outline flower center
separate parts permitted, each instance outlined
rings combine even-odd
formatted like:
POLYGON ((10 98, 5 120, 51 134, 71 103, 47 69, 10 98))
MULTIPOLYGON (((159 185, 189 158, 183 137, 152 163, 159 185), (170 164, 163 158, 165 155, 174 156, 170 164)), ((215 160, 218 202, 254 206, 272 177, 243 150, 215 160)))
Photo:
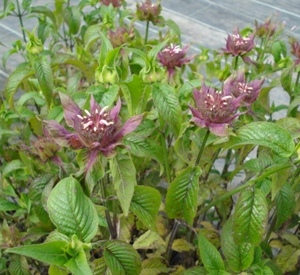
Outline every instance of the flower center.
POLYGON ((107 111, 106 113, 107 108, 108 109, 108 105, 100 110, 96 109, 94 113, 91 114, 88 110, 84 110, 86 114, 85 116, 77 115, 77 117, 81 120, 80 124, 83 131, 90 134, 97 133, 105 132, 107 128, 108 128, 115 123, 109 118, 107 111))
POLYGON ((234 42, 236 46, 242 46, 247 45, 250 40, 250 38, 244 38, 242 37, 238 34, 234 35, 232 35, 233 39, 234 42))
POLYGON ((245 94, 243 93, 250 94, 251 94, 253 90, 253 87, 249 86, 245 83, 241 83, 241 81, 238 85, 238 88, 239 92, 245 94))

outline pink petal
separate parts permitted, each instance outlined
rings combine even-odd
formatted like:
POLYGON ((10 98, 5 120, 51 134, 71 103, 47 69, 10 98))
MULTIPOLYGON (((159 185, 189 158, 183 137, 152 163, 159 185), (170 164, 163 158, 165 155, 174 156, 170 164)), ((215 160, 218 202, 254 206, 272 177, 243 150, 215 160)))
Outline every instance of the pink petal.
POLYGON ((116 122, 120 119, 118 118, 121 107, 121 101, 119 97, 117 104, 111 109, 110 114, 111 119, 115 122, 116 122))
POLYGON ((95 113, 96 109, 99 111, 102 109, 100 106, 95 100, 93 95, 91 95, 90 101, 90 105, 91 113, 95 113))
POLYGON ((77 104, 67 95, 63 93, 60 93, 61 104, 62 104, 64 111, 64 115, 66 122, 69 127, 74 127, 74 120, 78 119, 77 115, 81 115, 81 110, 77 104))
POLYGON ((129 119, 123 126, 115 135, 113 139, 117 141, 118 140, 120 139, 124 136, 133 131, 138 127, 141 122, 143 118, 143 115, 138 115, 129 119))
POLYGON ((228 136, 229 133, 228 128, 228 124, 213 124, 213 123, 209 125, 209 130, 214 134, 221 137, 226 136, 228 136))

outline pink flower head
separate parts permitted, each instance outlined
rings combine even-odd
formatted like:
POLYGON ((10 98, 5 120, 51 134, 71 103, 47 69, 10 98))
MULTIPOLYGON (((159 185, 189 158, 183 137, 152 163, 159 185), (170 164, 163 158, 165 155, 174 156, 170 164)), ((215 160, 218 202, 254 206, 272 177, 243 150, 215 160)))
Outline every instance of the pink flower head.
POLYGON ((289 40, 289 41, 291 48, 291 52, 297 59, 295 61, 295 65, 296 65, 300 64, 300 45, 299 41, 295 40, 297 39, 292 37, 289 40))
POLYGON ((172 44, 169 44, 171 45, 166 47, 160 52, 159 52, 157 56, 161 64, 167 68, 169 77, 170 78, 172 77, 175 71, 175 67, 180 67, 189 62, 192 58, 193 57, 186 57, 187 49, 188 51, 188 46, 183 47, 185 48, 180 48, 180 46, 172 44))
POLYGON ((154 4, 153 5, 152 0, 146 0, 140 5, 138 2, 136 8, 137 6, 136 14, 138 19, 142 21, 150 21, 155 24, 156 23, 159 21, 158 17, 159 17, 161 10, 160 0, 158 3, 154 4))
POLYGON ((230 93, 236 98, 243 96, 243 102, 247 105, 249 105, 254 102, 257 98, 259 94, 264 81, 264 79, 260 80, 254 80, 248 83, 246 82, 244 72, 240 72, 232 75, 225 81, 223 90, 227 93, 230 93))
POLYGON ((200 90, 195 90, 193 94, 196 105, 196 108, 190 107, 193 116, 192 121, 200 127, 204 127, 208 128, 211 132, 218 136, 224 136, 228 135, 228 127, 231 122, 238 116, 237 111, 240 106, 241 97, 235 98, 229 93, 225 91, 219 91, 207 86, 203 82, 203 84, 200 90))
POLYGON ((115 106, 109 111, 107 106, 102 108, 96 103, 93 96, 91 96, 90 105, 90 111, 86 110, 82 111, 79 107, 68 95, 60 93, 60 96, 62 105, 64 109, 64 116, 67 125, 75 131, 71 132, 69 131, 55 121, 45 121, 48 130, 50 134, 56 141, 60 145, 70 147, 74 149, 88 149, 88 160, 86 166, 87 171, 92 167, 96 160, 99 153, 108 156, 112 154, 116 146, 121 144, 121 139, 127 134, 135 130, 137 126, 141 123, 142 115, 138 115, 131 118, 122 126, 119 118, 119 114, 121 106, 121 102, 119 99, 116 106, 115 106))
POLYGON ((112 4, 114 8, 117 8, 121 6, 123 1, 125 0, 100 0, 101 3, 107 6, 110 6, 108 5, 112 4))
POLYGON ((226 40, 226 48, 222 50, 226 53, 230 54, 233 56, 241 56, 249 52, 253 49, 254 45, 254 35, 252 35, 247 37, 243 37, 238 30, 235 30, 233 34, 229 35, 228 36, 226 40))
POLYGON ((115 31, 111 30, 108 31, 108 38, 109 38, 111 43, 113 46, 114 47, 118 47, 126 43, 134 37, 134 34, 133 29, 128 30, 125 26, 124 26, 116 29, 115 31))
POLYGON ((271 18, 268 18, 264 23, 258 24, 257 20, 256 22, 255 20, 255 35, 257 35, 259 37, 271 37, 273 36, 275 32, 277 27, 271 20, 271 18))

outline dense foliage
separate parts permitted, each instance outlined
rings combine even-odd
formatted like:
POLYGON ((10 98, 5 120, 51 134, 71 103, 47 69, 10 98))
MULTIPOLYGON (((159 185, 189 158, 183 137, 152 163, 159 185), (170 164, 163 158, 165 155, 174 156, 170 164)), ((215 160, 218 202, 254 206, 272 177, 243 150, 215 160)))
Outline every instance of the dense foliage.
POLYGON ((17 16, 23 35, 23 41, 15 41, 2 60, 4 65, 17 54, 24 59, 11 73, 1 94, 0 113, 0 274, 77 274, 148 275, 163 274, 297 274, 300 267, 299 203, 300 185, 299 148, 300 130, 299 112, 300 98, 300 44, 295 38, 286 36, 284 24, 276 16, 272 16, 263 23, 253 21, 252 28, 233 30, 224 43, 224 49, 207 49, 200 46, 198 52, 191 52, 189 45, 182 45, 180 29, 176 22, 161 16, 161 5, 148 0, 138 3, 132 10, 124 0, 83 0, 73 3, 69 0, 52 0, 45 6, 35 6, 32 0, 4 0, 1 18, 17 16), (29 17, 37 19, 34 31, 21 28, 29 17), (154 26, 158 31, 155 37, 149 35, 149 26, 154 26), (276 105, 274 98, 287 97, 288 101, 276 105))

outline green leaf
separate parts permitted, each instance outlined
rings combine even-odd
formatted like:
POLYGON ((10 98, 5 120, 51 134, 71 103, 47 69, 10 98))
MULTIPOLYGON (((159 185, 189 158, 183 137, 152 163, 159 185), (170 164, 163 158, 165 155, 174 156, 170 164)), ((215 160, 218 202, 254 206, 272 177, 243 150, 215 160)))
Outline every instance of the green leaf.
POLYGON ((78 33, 80 28, 81 20, 82 16, 79 8, 75 6, 70 6, 65 9, 65 20, 69 28, 69 33, 74 35, 78 33))
POLYGON ((221 271, 225 271, 225 268, 224 263, 220 254, 216 247, 212 244, 209 241, 200 231, 198 238, 198 249, 199 247, 201 261, 202 261, 204 266, 208 272, 213 272, 217 271, 219 272, 221 271))
POLYGON ((237 244, 234 241, 232 234, 232 221, 230 218, 224 225, 222 229, 221 239, 221 243, 222 251, 227 260, 230 267, 234 272, 240 272, 249 268, 253 262, 254 256, 254 246, 249 243, 245 243, 237 244))
POLYGON ((256 245, 260 244, 262 237, 264 233, 268 215, 268 208, 267 204, 266 199, 260 189, 256 189, 253 191, 247 190, 241 193, 239 198, 237 202, 233 218, 233 233, 234 239, 237 244, 245 243, 246 242, 251 244, 256 245))
POLYGON ((141 262, 139 254, 133 249, 131 245, 120 241, 108 241, 104 246, 104 250, 103 255, 106 263, 112 273, 112 274, 125 275, 139 275, 141 271, 141 262))
POLYGON ((11 108, 14 108, 14 96, 17 90, 24 80, 33 75, 34 75, 34 73, 31 68, 30 68, 28 63, 21 63, 10 75, 6 83, 5 90, 4 92, 7 99, 11 108))
POLYGON ((145 186, 135 186, 134 193, 133 197, 131 202, 130 209, 142 222, 146 227, 154 231, 156 230, 156 218, 161 202, 161 197, 159 191, 151 187, 145 186))
POLYGON ((299 260, 300 254, 300 249, 292 246, 293 245, 285 245, 287 246, 283 246, 280 252, 277 256, 275 260, 276 263, 282 272, 285 274, 289 272, 296 271, 297 269, 297 264, 299 260))
POLYGON ((164 262, 163 258, 157 257, 151 257, 153 258, 146 259, 142 264, 142 270, 141 275, 154 275, 165 274, 169 274, 170 268, 168 268, 164 262))
POLYGON ((153 85, 152 95, 154 104, 160 116, 171 126, 177 136, 179 134, 182 122, 182 114, 179 101, 177 96, 175 93, 174 89, 170 86, 166 84, 157 84, 153 85))
POLYGON ((5 198, 0 197, 0 212, 17 210, 18 208, 19 210, 20 206, 10 201, 9 201, 5 198))
POLYGON ((288 184, 284 184, 281 188, 277 194, 275 199, 277 215, 276 222, 276 228, 280 228, 278 227, 283 224, 293 213, 296 205, 295 199, 295 195, 290 185, 288 184))
POLYGON ((88 27, 84 34, 84 38, 85 50, 87 50, 92 46, 95 41, 101 38, 101 27, 98 23, 97 25, 92 25, 88 27))
POLYGON ((72 258, 66 262, 64 266, 65 266, 75 275, 93 275, 93 273, 87 261, 86 255, 82 247, 81 249, 76 257, 72 258))
POLYGON ((34 66, 35 72, 43 94, 47 102, 48 106, 50 106, 52 102, 53 98, 52 91, 53 93, 54 87, 52 69, 49 61, 46 55, 38 55, 34 60, 34 66))
POLYGON ((191 225, 196 214, 197 208, 197 199, 199 188, 199 178, 201 171, 199 167, 193 168, 189 167, 179 174, 171 184, 166 196, 166 211, 169 218, 182 218, 186 220, 191 225))
POLYGON ((161 146, 157 144, 157 142, 153 140, 142 137, 137 133, 136 134, 132 134, 127 136, 124 143, 130 148, 130 153, 140 157, 146 157, 154 159, 163 166, 164 162, 161 146))
POLYGON ((99 258, 97 259, 92 262, 93 270, 93 274, 96 275, 101 275, 106 274, 107 266, 105 262, 104 258, 99 258))
POLYGON ((110 166, 113 180, 113 184, 116 191, 117 197, 118 199, 124 214, 126 216, 128 215, 131 201, 134 193, 134 189, 137 184, 136 181, 136 172, 135 167, 131 158, 125 155, 118 154, 110 160, 110 166))
POLYGON ((91 240, 96 234, 98 227, 98 219, 96 210, 90 199, 85 195, 79 182, 71 176, 60 181, 54 188, 50 194, 48 200, 47 205, 50 218, 58 230, 68 236, 77 235, 80 240, 87 242, 91 240))
POLYGON ((42 14, 49 18, 52 22, 55 27, 56 27, 56 20, 54 15, 52 11, 48 8, 44 6, 35 6, 31 8, 31 13, 35 13, 42 14))
POLYGON ((63 241, 55 241, 51 242, 40 244, 29 245, 11 248, 10 248, 5 251, 7 253, 12 253, 22 255, 28 257, 50 264, 52 264, 60 266, 64 265, 67 261, 68 260, 65 254, 64 248, 66 247, 67 243, 63 241))
POLYGON ((266 122, 254 122, 241 127, 237 132, 237 136, 232 138, 230 142, 231 147, 249 144, 265 146, 271 148, 275 153, 281 157, 286 158, 290 157, 293 153, 295 149, 295 145, 291 136, 286 130, 274 123, 266 122))
POLYGON ((293 70, 293 66, 291 66, 287 68, 282 70, 282 71, 280 79, 281 84, 285 91, 287 91, 290 95, 292 92, 292 82, 293 70))
POLYGON ((131 116, 142 113, 145 109, 150 95, 151 90, 151 86, 144 83, 140 77, 134 74, 131 80, 132 81, 122 83, 120 86, 121 88, 127 104, 128 111, 131 116))
POLYGON ((15 255, 10 257, 9 270, 10 273, 8 274, 21 275, 30 275, 31 273, 29 270, 29 268, 26 257, 18 255, 15 255))

